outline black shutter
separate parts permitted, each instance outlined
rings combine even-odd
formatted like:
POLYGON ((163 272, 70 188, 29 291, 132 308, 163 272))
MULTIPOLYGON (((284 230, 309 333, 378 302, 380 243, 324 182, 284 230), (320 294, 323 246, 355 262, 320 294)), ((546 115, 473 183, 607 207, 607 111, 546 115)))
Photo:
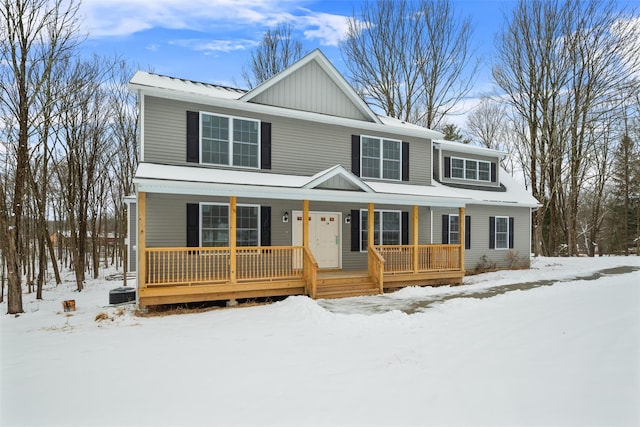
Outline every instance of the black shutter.
POLYGON ((450 157, 446 156, 448 157, 444 157, 444 177, 446 178, 450 178, 450 157))
POLYGON ((510 249, 514 248, 514 217, 509 217, 509 230, 508 239, 509 247, 510 249))
POLYGON ((471 218, 468 214, 465 217, 465 249, 470 249, 471 247, 471 218))
POLYGON ((187 139, 186 143, 187 143, 186 151, 187 153, 187 162, 199 163, 199 112, 187 111, 187 123, 186 127, 187 139))
POLYGON ((187 206, 187 247, 198 247, 200 242, 199 241, 199 204, 188 203, 187 206))
POLYGON ((402 181, 409 181, 409 142, 402 142, 402 181))
POLYGON ((271 206, 261 206, 260 208, 261 228, 260 232, 261 234, 261 246, 271 246, 271 206))
POLYGON ((356 176, 360 177, 361 174, 360 169, 360 135, 351 135, 352 157, 352 171, 356 176))
POLYGON ((402 245, 408 245, 409 243, 409 212, 405 211, 403 211, 401 215, 401 233, 402 245))
POLYGON ((489 249, 495 249, 495 218, 496 217, 492 216, 489 219, 490 224, 489 225, 489 235, 490 233, 489 240, 489 249))
POLYGON ((496 182, 497 180, 497 168, 496 163, 491 163, 491 182, 496 182))
POLYGON ((267 122, 261 122, 261 169, 271 169, 271 123, 267 122))
POLYGON ((351 210, 351 251, 356 252, 360 251, 360 210, 351 210))
POLYGON ((444 244, 449 244, 449 215, 442 215, 442 238, 441 243, 444 244))

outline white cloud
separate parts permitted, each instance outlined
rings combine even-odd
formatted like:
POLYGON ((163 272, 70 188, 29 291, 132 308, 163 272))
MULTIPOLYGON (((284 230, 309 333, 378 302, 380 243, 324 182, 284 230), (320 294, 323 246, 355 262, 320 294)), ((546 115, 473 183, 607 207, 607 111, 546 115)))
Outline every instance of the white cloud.
POLYGON ((312 27, 303 31, 306 39, 317 39, 321 45, 337 46, 346 36, 348 28, 348 17, 340 15, 336 15, 318 12, 309 11, 310 14, 300 17, 301 23, 306 27, 312 27))
POLYGON ((193 39, 183 39, 181 40, 170 41, 169 44, 188 48, 195 51, 214 52, 229 52, 237 50, 243 50, 251 48, 258 44, 258 42, 254 40, 241 39, 233 40, 215 40, 193 39))
POLYGON ((318 12, 300 7, 300 0, 192 0, 188 2, 181 0, 84 0, 81 7, 81 12, 84 16, 84 28, 93 37, 127 36, 137 32, 154 28, 193 30, 206 32, 212 29, 229 28, 268 28, 282 22, 291 23, 296 30, 301 31, 306 39, 318 40, 320 44, 335 46, 346 35, 347 17, 328 13, 318 12))

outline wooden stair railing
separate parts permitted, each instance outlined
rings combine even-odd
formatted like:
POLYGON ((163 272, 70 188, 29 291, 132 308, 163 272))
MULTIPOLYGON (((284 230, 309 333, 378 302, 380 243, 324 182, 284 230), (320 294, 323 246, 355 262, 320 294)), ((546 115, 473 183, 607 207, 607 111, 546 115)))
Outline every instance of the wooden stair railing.
POLYGON ((369 246, 368 251, 368 272, 369 276, 374 283, 378 286, 380 293, 384 293, 384 270, 385 260, 374 246, 369 246))

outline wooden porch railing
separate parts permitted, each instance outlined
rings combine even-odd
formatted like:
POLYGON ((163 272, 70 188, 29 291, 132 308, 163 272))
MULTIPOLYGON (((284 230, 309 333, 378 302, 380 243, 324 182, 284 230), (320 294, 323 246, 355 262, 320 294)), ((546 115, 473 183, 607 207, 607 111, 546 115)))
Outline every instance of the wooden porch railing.
POLYGON ((378 286, 380 293, 384 293, 384 280, 383 280, 385 265, 385 260, 376 248, 377 247, 370 246, 368 249, 368 275, 374 282, 378 286))
MULTIPOLYGON (((146 281, 147 286, 162 285, 181 285, 225 283, 231 283, 231 253, 229 247, 190 247, 186 248, 146 248, 146 281)), ((239 247, 236 251, 236 278, 237 282, 297 279, 304 280, 307 294, 314 298, 317 294, 317 283, 318 265, 311 251, 301 246, 270 246, 266 247, 239 247)), ((368 274, 382 292, 384 284, 384 276, 396 274, 413 274, 434 271, 456 271, 460 269, 460 245, 417 245, 417 258, 415 254, 416 246, 408 245, 381 245, 368 248, 368 274)))
POLYGON ((418 253, 417 261, 418 265, 414 265, 414 253, 416 246, 410 245, 385 245, 375 246, 379 253, 384 259, 384 269, 385 273, 394 274, 404 274, 418 272, 456 270, 460 269, 460 245, 438 244, 430 244, 428 245, 417 245, 418 253))
MULTIPOLYGON (((188 285, 200 283, 221 283, 230 281, 230 248, 226 247, 192 247, 187 248, 146 248, 146 284, 151 285, 188 285)), ((270 246, 268 247, 239 247, 236 251, 236 276, 238 281, 291 279, 296 278, 303 278, 303 256, 304 248, 300 246, 270 246)))
POLYGON ((422 245, 418 246, 418 253, 419 271, 435 271, 458 270, 461 268, 460 263, 461 249, 459 245, 451 244, 437 244, 433 245, 422 245))
POLYGON ((299 261, 302 260, 304 247, 300 246, 271 246, 267 247, 241 247, 237 248, 237 278, 239 281, 244 280, 272 280, 298 278, 303 277, 303 264, 299 261))
POLYGON ((146 248, 146 284, 150 285, 169 284, 187 284, 199 282, 224 282, 229 280, 229 248, 220 247, 216 248, 207 248, 200 247, 196 248, 146 248))

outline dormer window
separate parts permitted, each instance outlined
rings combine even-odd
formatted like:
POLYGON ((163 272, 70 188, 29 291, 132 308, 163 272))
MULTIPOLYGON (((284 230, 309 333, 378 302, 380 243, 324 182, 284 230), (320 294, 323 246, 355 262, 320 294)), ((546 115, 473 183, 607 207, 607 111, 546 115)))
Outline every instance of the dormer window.
POLYGON ((491 182, 491 163, 486 161, 451 157, 450 168, 450 174, 451 178, 491 182))

